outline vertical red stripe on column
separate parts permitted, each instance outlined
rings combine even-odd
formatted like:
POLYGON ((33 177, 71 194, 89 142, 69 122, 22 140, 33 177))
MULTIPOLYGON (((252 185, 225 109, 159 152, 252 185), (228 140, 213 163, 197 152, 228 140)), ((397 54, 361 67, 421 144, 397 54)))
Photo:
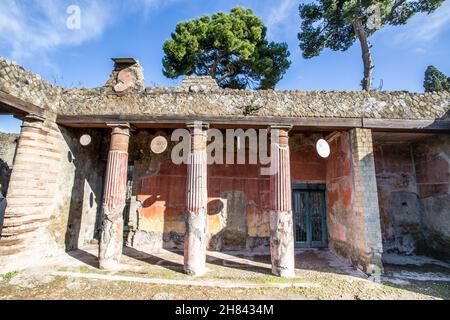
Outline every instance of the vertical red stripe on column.
POLYGON ((107 175, 106 176, 104 198, 104 209, 111 209, 118 206, 123 205, 125 201, 126 191, 127 170, 128 164, 128 153, 120 151, 110 151, 108 157, 107 175))
POLYGON ((278 211, 291 211, 291 187, 290 166, 290 162, 289 147, 282 147, 278 144, 274 143, 272 145, 272 165, 275 171, 271 178, 272 209, 278 211))

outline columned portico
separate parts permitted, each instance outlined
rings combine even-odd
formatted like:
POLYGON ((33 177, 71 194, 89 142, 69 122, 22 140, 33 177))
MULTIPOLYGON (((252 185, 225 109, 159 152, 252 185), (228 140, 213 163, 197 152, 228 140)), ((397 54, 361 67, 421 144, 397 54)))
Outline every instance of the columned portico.
POLYGON ((287 278, 295 276, 295 261, 292 210, 291 179, 290 164, 290 156, 288 140, 289 140, 288 132, 291 127, 287 126, 271 126, 271 159, 273 171, 270 179, 271 201, 270 234, 270 246, 272 265, 272 273, 279 276, 287 278))
POLYGON ((190 131, 190 150, 187 160, 187 175, 185 225, 184 254, 184 269, 186 273, 193 275, 203 275, 206 271, 207 226, 207 204, 208 200, 207 187, 207 154, 206 152, 208 124, 201 122, 187 123, 187 126, 190 131))
POLYGON ((125 205, 128 158, 128 150, 130 131, 130 127, 128 123, 121 123, 119 124, 107 124, 112 129, 110 146, 107 163, 103 202, 102 227, 99 249, 99 262, 100 268, 107 269, 115 269, 119 264, 122 253, 123 239, 123 212, 125 205))

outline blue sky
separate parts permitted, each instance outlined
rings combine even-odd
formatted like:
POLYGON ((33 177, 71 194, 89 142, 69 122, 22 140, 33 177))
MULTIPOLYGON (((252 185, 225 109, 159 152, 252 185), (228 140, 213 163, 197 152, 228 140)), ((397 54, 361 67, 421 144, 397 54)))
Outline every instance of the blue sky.
MULTIPOLYGON (((112 68, 111 57, 134 57, 139 59, 144 69, 147 86, 159 85, 166 86, 178 85, 179 80, 166 79, 161 73, 162 46, 164 41, 169 38, 177 22, 220 11, 228 12, 232 7, 238 5, 250 8, 263 19, 268 29, 269 40, 289 43, 292 65, 278 85, 278 89, 322 90, 360 90, 359 84, 362 77, 362 65, 359 42, 345 52, 324 51, 319 57, 306 60, 301 57, 297 37, 299 26, 298 3, 313 1, 285 0, 114 0, 78 0, 59 1, 47 0, 0 0, 0 55, 15 61, 29 70, 39 74, 46 80, 68 87, 78 86, 89 87, 101 86, 105 83, 112 68), (67 28, 66 21, 69 16, 66 10, 72 4, 78 5, 81 10, 81 29, 71 30, 67 28)), ((432 15, 417 15, 405 26, 385 28, 370 38, 375 65, 373 82, 376 87, 383 81, 383 90, 403 90, 422 92, 423 72, 431 63, 450 76, 450 1, 448 0, 432 15)), ((19 132, 19 122, 10 117, 0 116, 0 131, 19 132)))

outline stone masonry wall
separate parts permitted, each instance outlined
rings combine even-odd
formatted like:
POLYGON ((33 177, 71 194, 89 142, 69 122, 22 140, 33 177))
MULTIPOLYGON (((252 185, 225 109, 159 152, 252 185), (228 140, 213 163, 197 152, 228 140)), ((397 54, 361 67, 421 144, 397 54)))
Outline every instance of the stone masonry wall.
POLYGON ((384 251, 405 254, 412 254, 417 253, 417 249, 425 245, 422 230, 421 224, 423 209, 417 190, 415 167, 413 157, 413 143, 409 142, 385 142, 374 145, 374 153, 380 212, 384 251))
POLYGON ((17 145, 18 135, 16 134, 12 134, 0 132, 0 192, 5 196, 6 196, 9 180, 12 169, 15 154, 17 145))
POLYGON ((414 159, 418 192, 423 208, 422 222, 423 234, 426 243, 425 252, 418 252, 423 254, 432 255, 450 261, 450 159, 450 135, 447 134, 418 142, 414 144, 414 159))
POLYGON ((330 248, 339 255, 349 260, 354 265, 370 275, 378 277, 382 268, 381 258, 382 248, 382 243, 379 216, 378 203, 372 148, 371 131, 363 129, 352 129, 350 133, 344 132, 331 144, 331 154, 327 162, 327 192, 329 243, 330 248))
MULTIPOLYGON (((15 160, 14 167, 11 177, 8 194, 8 205, 6 210, 3 228, 0 240, 0 256, 18 253, 28 259, 31 251, 35 259, 54 253, 59 239, 62 235, 56 231, 61 219, 58 208, 60 206, 59 199, 56 194, 61 183, 59 168, 63 160, 61 135, 57 126, 52 120, 41 121, 34 119, 26 119, 23 123, 15 160)), ((20 263, 20 259, 15 257, 15 263, 20 263)))
POLYGON ((382 266, 381 259, 381 255, 383 251, 381 233, 380 219, 374 160, 372 137, 372 130, 355 128, 350 131, 351 137, 353 167, 355 196, 353 206, 362 226, 362 232, 361 236, 355 244, 360 251, 359 264, 362 270, 375 276, 379 276, 382 266))
POLYGON ((94 240, 97 236, 97 232, 96 228, 100 225, 98 221, 103 189, 103 177, 106 161, 102 161, 100 150, 102 149, 104 132, 102 130, 86 129, 81 130, 60 128, 65 141, 67 154, 62 172, 65 177, 60 188, 65 190, 61 196, 65 198, 62 210, 61 215, 67 218, 67 228, 62 230, 65 235, 64 244, 65 250, 72 250, 80 248, 94 240), (81 145, 80 138, 84 134, 89 134, 91 137, 91 143, 86 146, 81 145))
POLYGON ((143 92, 119 96, 108 94, 106 89, 72 89, 63 91, 59 113, 66 115, 78 115, 113 114, 183 116, 193 115, 202 116, 244 116, 249 109, 255 110, 249 116, 286 117, 350 117, 357 118, 361 117, 395 119, 432 119, 446 117, 450 104, 450 93, 416 94, 401 92, 379 92, 375 91, 368 93, 364 91, 347 92, 293 91, 262 90, 258 91, 222 89, 214 91, 200 92, 185 91, 180 88, 164 88, 159 90, 155 88, 143 92))
POLYGON ((375 148, 375 160, 384 251, 405 254, 415 254, 433 256, 438 258, 449 259, 448 250, 450 243, 449 224, 450 218, 449 185, 450 181, 449 166, 449 135, 436 135, 429 138, 411 142, 390 142, 378 143, 375 148))
MULTIPOLYGON (((64 251, 70 239, 71 208, 72 195, 76 201, 78 193, 86 193, 90 194, 89 190, 85 190, 74 184, 78 171, 90 172, 95 167, 94 175, 101 174, 100 166, 90 162, 89 157, 81 158, 80 153, 73 152, 78 139, 77 135, 73 136, 69 131, 56 125, 53 118, 42 121, 34 119, 25 119, 22 128, 8 192, 8 205, 6 209, 0 241, 0 266, 12 270, 30 265, 64 251)), ((95 150, 90 150, 87 154, 96 154, 95 150)), ((95 223, 88 222, 90 228, 94 227, 95 223)), ((89 199, 84 201, 89 204, 89 199)), ((87 213, 83 208, 82 213, 87 213)))
POLYGON ((39 76, 27 71, 22 67, 7 59, 0 57, 0 90, 22 100, 33 104, 44 109, 46 113, 51 114, 56 113, 60 104, 61 93, 62 89, 44 80, 39 76))

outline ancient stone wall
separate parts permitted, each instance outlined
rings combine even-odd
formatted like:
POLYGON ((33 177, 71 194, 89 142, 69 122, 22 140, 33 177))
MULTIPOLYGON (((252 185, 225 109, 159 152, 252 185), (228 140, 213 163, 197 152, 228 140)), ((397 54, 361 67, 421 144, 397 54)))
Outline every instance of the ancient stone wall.
POLYGON ((404 254, 419 254, 447 258, 449 233, 449 184, 449 140, 448 135, 437 135, 430 138, 417 141, 390 142, 378 143, 375 148, 375 158, 380 211, 383 239, 384 252, 394 252, 404 254))
POLYGON ((15 254, 13 264, 28 263, 58 252, 58 242, 63 247, 64 232, 68 222, 64 223, 60 209, 63 205, 59 192, 63 183, 61 165, 64 160, 64 143, 59 129, 52 119, 43 121, 33 118, 26 118, 23 123, 15 160, 8 191, 8 206, 6 210, 3 228, 0 241, 0 256, 15 254))
POLYGON ((414 160, 416 171, 416 177, 418 193, 422 202, 423 210, 422 220, 423 234, 426 244, 426 252, 421 253, 431 254, 439 258, 450 260, 450 158, 450 135, 440 135, 440 136, 419 142, 414 145, 414 160))
POLYGON ((113 86, 126 80, 118 78, 118 70, 113 71, 106 85, 102 87, 89 89, 84 88, 66 89, 55 86, 8 60, 0 56, 0 90, 13 96, 43 108, 48 112, 64 115, 126 114, 137 115, 141 114, 154 115, 189 115, 232 116, 253 115, 275 117, 357 117, 396 119, 426 119, 447 118, 450 104, 450 92, 433 93, 379 92, 352 91, 346 92, 333 91, 327 92, 321 91, 235 90, 218 88, 213 79, 206 77, 186 78, 179 87, 159 87, 143 88, 143 70, 137 63, 129 68, 135 78, 129 90, 118 93, 111 90, 113 86))
POLYGON ((354 129, 349 132, 344 132, 331 143, 331 153, 327 163, 327 192, 329 243, 330 248, 339 255, 351 261, 353 265, 376 278, 379 276, 382 266, 381 260, 382 246, 378 204, 378 199, 376 186, 372 147, 371 131, 364 129, 354 129))
POLYGON ((109 94, 104 89, 76 89, 64 90, 59 114, 68 115, 123 114, 140 115, 170 115, 185 116, 189 115, 232 116, 241 116, 246 115, 276 117, 282 116, 287 117, 358 117, 397 119, 434 119, 446 116, 450 103, 450 93, 416 94, 401 92, 369 92, 359 91, 351 92, 289 91, 263 90, 257 91, 228 89, 224 90, 200 92, 189 92, 175 86, 175 88, 153 88, 145 92, 118 96, 109 94), (253 110, 250 115, 247 110, 253 110))
POLYGON ((424 241, 422 232, 421 219, 423 208, 417 192, 416 177, 414 162, 412 157, 413 151, 413 146, 411 142, 391 142, 389 143, 377 143, 374 149, 378 191, 384 251, 387 252, 395 252, 403 254, 411 254, 416 253, 417 248, 423 247, 424 241))
POLYGON ((17 145, 18 135, 16 134, 12 134, 0 132, 0 191, 5 197, 6 195, 14 159, 17 145))
POLYGON ((377 188, 373 150, 372 133, 371 129, 364 129, 356 128, 350 130, 352 155, 352 163, 354 182, 354 196, 353 209, 357 216, 355 219, 361 229, 357 236, 354 243, 359 248, 358 266, 367 273, 372 275, 377 278, 382 270, 382 266, 381 257, 383 253, 377 188))
POLYGON ((82 247, 97 238, 98 234, 99 221, 103 186, 103 175, 106 161, 102 158, 101 152, 105 134, 104 130, 99 130, 87 129, 79 130, 60 128, 66 145, 65 152, 67 152, 62 173, 64 177, 60 187, 64 205, 61 209, 61 215, 65 217, 67 226, 63 231, 65 235, 64 246, 66 250, 72 250, 82 247), (87 146, 83 146, 80 142, 80 136, 87 134, 91 137, 91 141, 87 146))
POLYGON ((357 249, 353 247, 357 228, 357 222, 354 218, 352 205, 354 197, 353 179, 353 175, 351 162, 350 137, 348 132, 344 132, 330 144, 331 152, 327 162, 326 176, 327 190, 327 227, 329 234, 329 247, 339 255, 351 260, 355 256, 357 256, 357 249))
POLYGON ((47 113, 52 114, 58 111, 60 103, 61 88, 51 84, 41 78, 41 77, 26 70, 22 67, 13 62, 2 57, 0 57, 0 90, 22 100, 33 104, 44 109, 47 113))
MULTIPOLYGON (((76 201, 79 193, 84 194, 90 194, 87 189, 74 184, 75 178, 82 171, 87 175, 91 174, 96 175, 101 174, 101 166, 89 160, 91 155, 97 155, 97 150, 92 149, 85 153, 85 158, 76 149, 78 136, 55 124, 54 119, 41 120, 31 118, 24 121, 17 149, 13 172, 11 176, 8 194, 8 202, 0 242, 0 266, 6 266, 11 269, 24 267, 64 251, 70 239, 71 224, 70 217, 71 209, 76 210, 78 214, 86 213, 85 208, 80 213, 78 208, 71 207, 72 195, 76 201)), ((87 221, 88 228, 92 228, 95 224, 87 221)), ((89 203, 89 196, 84 196, 85 202, 89 203)), ((95 185, 101 189, 101 181, 95 185)))

